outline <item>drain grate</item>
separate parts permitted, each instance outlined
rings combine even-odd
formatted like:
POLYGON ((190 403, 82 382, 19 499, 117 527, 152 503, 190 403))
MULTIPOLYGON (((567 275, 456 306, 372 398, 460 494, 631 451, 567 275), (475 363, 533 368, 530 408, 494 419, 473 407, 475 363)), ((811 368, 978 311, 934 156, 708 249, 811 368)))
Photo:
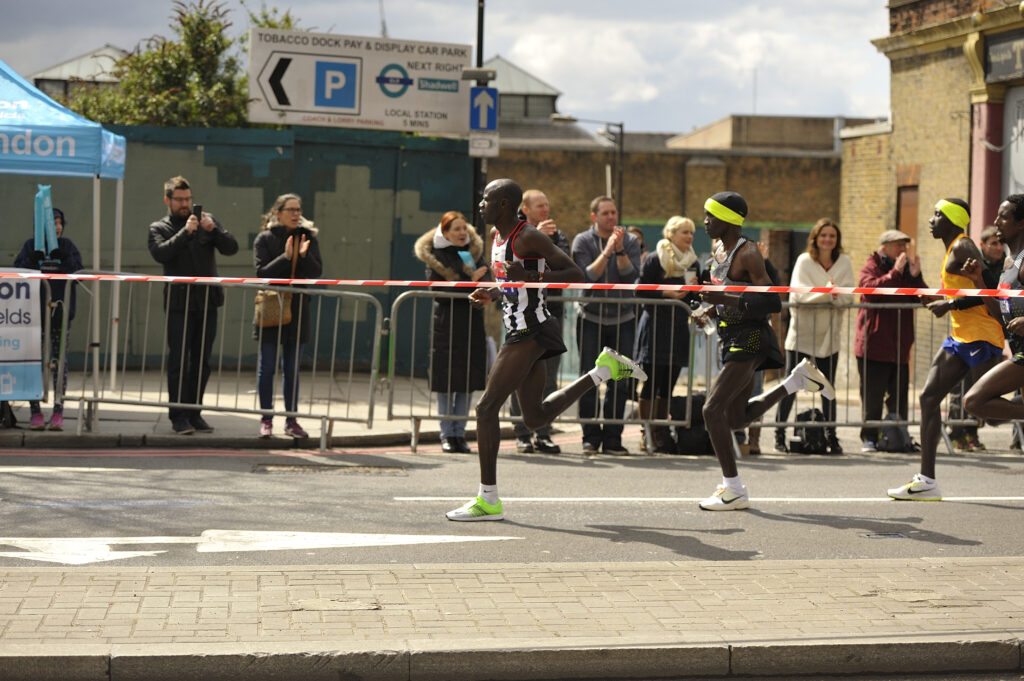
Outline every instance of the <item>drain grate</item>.
POLYGON ((252 472, 257 473, 324 473, 349 475, 407 476, 405 467, 318 464, 276 464, 258 463, 253 466, 252 472))
POLYGON ((867 533, 860 535, 870 539, 886 539, 907 538, 907 535, 897 532, 882 532, 880 533, 867 533))

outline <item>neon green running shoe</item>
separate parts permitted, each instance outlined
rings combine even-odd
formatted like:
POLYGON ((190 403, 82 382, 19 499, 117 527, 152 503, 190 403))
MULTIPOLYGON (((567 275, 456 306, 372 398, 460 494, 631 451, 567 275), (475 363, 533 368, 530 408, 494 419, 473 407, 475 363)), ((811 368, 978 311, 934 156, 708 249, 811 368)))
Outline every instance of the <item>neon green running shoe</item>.
POLYGON ((596 359, 595 366, 605 366, 609 368, 611 372, 611 378, 616 381, 632 377, 642 382, 647 380, 647 375, 637 363, 612 349, 606 346, 596 359))
POLYGON ((471 500, 462 506, 446 513, 446 517, 452 521, 492 521, 503 520, 504 516, 502 503, 500 499, 493 505, 488 503, 481 497, 477 496, 475 499, 471 500))

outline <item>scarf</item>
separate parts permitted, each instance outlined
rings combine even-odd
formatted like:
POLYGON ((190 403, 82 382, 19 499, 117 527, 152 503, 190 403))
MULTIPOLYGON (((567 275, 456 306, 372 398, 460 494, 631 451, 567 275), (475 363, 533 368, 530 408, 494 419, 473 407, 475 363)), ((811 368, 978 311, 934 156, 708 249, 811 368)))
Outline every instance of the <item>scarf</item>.
POLYGON ((666 278, 676 278, 684 276, 685 272, 697 261, 697 257, 692 248, 684 252, 677 247, 668 239, 660 239, 656 246, 656 251, 666 278))

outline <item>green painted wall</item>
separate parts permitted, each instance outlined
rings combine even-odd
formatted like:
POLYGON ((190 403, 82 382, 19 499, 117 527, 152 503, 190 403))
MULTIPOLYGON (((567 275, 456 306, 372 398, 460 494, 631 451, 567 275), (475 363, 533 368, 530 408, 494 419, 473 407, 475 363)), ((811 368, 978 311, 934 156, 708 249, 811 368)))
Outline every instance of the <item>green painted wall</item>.
MULTIPOLYGON (((260 228, 261 216, 279 193, 296 192, 304 198, 304 214, 318 224, 325 278, 423 278, 423 266, 412 254, 412 243, 448 210, 471 211, 472 164, 462 140, 410 137, 399 133, 300 127, 280 131, 115 126, 111 129, 127 138, 127 170, 125 179, 122 272, 161 273, 161 268, 150 256, 147 245, 148 225, 166 213, 161 185, 169 177, 181 174, 192 183, 194 199, 239 239, 240 251, 235 256, 217 258, 221 276, 253 276, 252 243, 260 228)), ((63 209, 69 222, 65 235, 76 243, 88 268, 93 263, 92 180, 38 176, 0 175, 0 199, 7 208, 8 227, 0 233, 0 258, 11 264, 22 244, 32 235, 32 208, 37 184, 51 184, 54 205, 63 209)), ((158 366, 164 345, 159 296, 137 287, 130 294, 122 288, 123 347, 127 341, 130 365, 158 366)), ((256 345, 251 336, 252 302, 235 290, 222 312, 226 338, 223 350, 227 362, 241 356, 250 364, 255 363, 256 345)), ((354 315, 350 307, 323 306, 318 355, 329 358, 338 317, 342 320, 339 335, 346 354, 353 324, 362 324, 367 316, 365 307, 354 315)), ((114 269, 115 181, 101 180, 100 269, 114 269)), ((86 345, 86 297, 80 297, 80 311, 70 340, 74 365, 80 365, 86 345)), ((364 327, 357 330, 357 362, 368 363, 372 340, 364 327)), ((389 315, 391 301, 401 291, 372 290, 389 315)), ((105 318, 109 318, 109 285, 100 286, 105 318)), ((109 332, 103 328, 103 351, 109 347, 109 332)))

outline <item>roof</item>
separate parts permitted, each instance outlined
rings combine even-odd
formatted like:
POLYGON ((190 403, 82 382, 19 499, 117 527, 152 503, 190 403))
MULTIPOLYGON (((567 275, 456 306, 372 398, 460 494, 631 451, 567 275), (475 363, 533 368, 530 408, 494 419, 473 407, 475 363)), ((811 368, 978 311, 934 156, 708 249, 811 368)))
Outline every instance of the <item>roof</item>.
POLYGON ((7 143, 0 145, 0 173, 81 176, 98 176, 123 179, 125 159, 125 138, 106 130, 98 123, 88 120, 51 99, 0 60, 0 100, 8 104, 0 121, 0 134, 7 143))
POLYGON ((555 149, 571 151, 594 151, 607 150, 611 145, 608 140, 575 124, 554 124, 545 119, 520 119, 516 120, 502 120, 499 129, 502 147, 520 149, 555 149))
POLYGON ((497 88, 500 93, 505 94, 560 96, 562 92, 508 61, 498 54, 485 62, 484 67, 494 69, 496 73, 495 80, 490 83, 491 87, 497 88))
POLYGON ((52 66, 29 76, 29 80, 51 80, 66 81, 74 79, 93 82, 117 82, 109 73, 114 63, 129 53, 125 50, 110 44, 106 44, 87 53, 52 66))

